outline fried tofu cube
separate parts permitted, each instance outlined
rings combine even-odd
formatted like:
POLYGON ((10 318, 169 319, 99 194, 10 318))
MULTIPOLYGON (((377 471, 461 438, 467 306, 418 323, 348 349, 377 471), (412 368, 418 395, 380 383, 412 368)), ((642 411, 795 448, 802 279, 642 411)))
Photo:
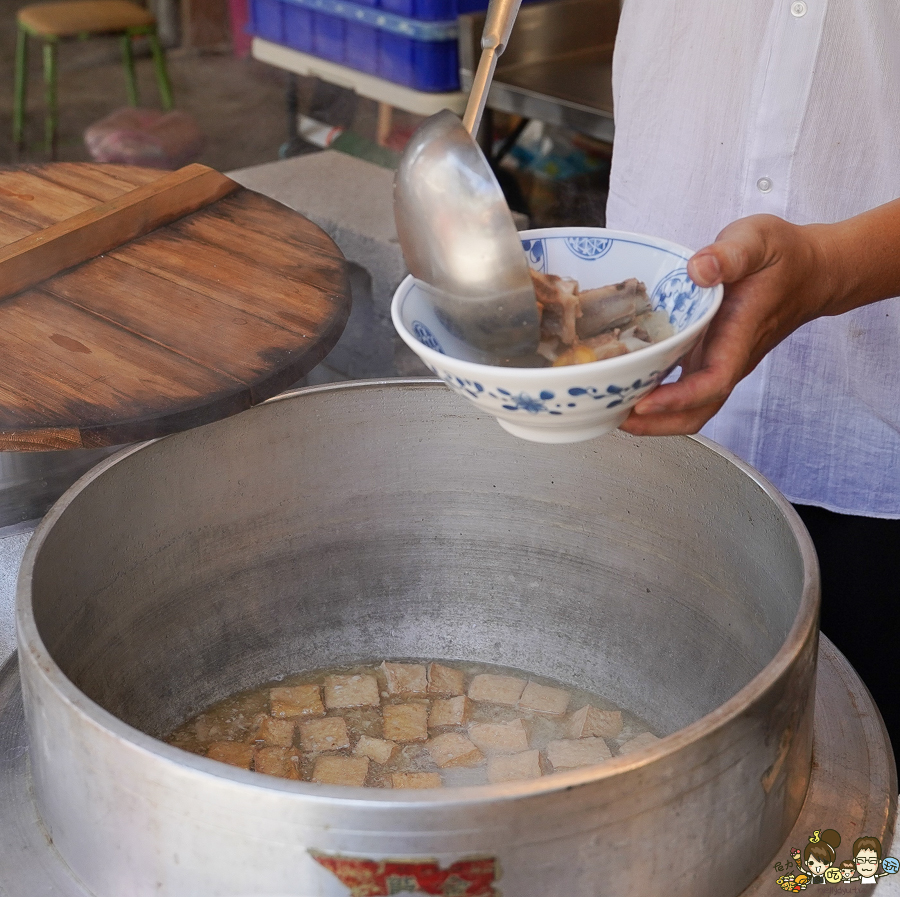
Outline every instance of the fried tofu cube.
POLYGON ((527 751, 529 747, 527 731, 521 718, 505 723, 483 723, 471 725, 468 730, 470 739, 480 748, 488 754, 514 754, 527 751))
POLYGON ((561 689, 541 685, 534 682, 528 682, 518 702, 519 709, 535 711, 555 715, 560 715, 566 712, 570 697, 568 693, 561 689))
POLYGON ((396 789, 401 788, 421 789, 436 788, 442 787, 443 783, 441 777, 438 773, 416 772, 409 773, 396 773, 392 774, 391 779, 392 787, 396 789))
POLYGON ((279 719, 266 715, 261 715, 253 729, 248 740, 252 742, 261 742, 268 746, 289 747, 293 744, 295 729, 295 723, 293 719, 279 719))
POLYGON ((573 738, 578 739, 591 736, 604 737, 616 737, 623 730, 622 711, 603 711, 587 704, 571 716, 568 727, 568 734, 573 738))
POLYGON ((350 747, 349 735, 345 720, 337 717, 329 717, 325 718, 302 721, 300 727, 301 746, 305 752, 316 753, 346 749, 350 747))
POLYGON ((326 708, 333 709, 373 706, 380 706, 380 697, 378 683, 374 676, 362 674, 356 675, 334 675, 326 677, 324 691, 326 708))
POLYGON ((662 739, 648 732, 639 735, 631 739, 620 746, 618 751, 619 755, 625 755, 656 744, 662 739))
POLYGON ((249 770, 251 769, 254 752, 254 747, 250 744, 234 742, 214 742, 207 748, 207 757, 233 766, 249 770))
POLYGON ((394 754, 397 745, 393 742, 362 735, 359 739, 354 749, 354 753, 360 756, 364 756, 377 763, 382 765, 388 762, 394 754))
POLYGON ((320 687, 315 684, 287 687, 278 687, 270 689, 270 707, 272 716, 279 718, 325 716, 325 708, 321 700, 320 687))
POLYGON ((436 765, 441 768, 462 767, 472 767, 480 765, 485 757, 475 744, 461 733, 452 732, 437 736, 429 741, 426 746, 428 751, 436 765))
POLYGON ((516 706, 526 686, 526 680, 508 676, 492 674, 481 674, 474 677, 469 687, 468 694, 469 698, 475 701, 499 704, 509 706, 516 706))
POLYGON ((417 695, 427 694, 428 684, 425 664, 390 663, 385 661, 381 666, 386 678, 388 694, 394 696, 406 694, 417 695))
POLYGON ((611 752, 603 739, 598 737, 589 737, 575 740, 561 740, 551 741, 547 748, 547 756, 554 770, 569 769, 592 765, 602 762, 611 758, 611 752))
POLYGON ((469 718, 471 710, 471 703, 466 696, 461 695, 451 698, 434 700, 431 706, 428 719, 428 728, 437 728, 449 726, 462 726, 466 724, 469 718))
POLYGON ((428 692, 432 694, 458 696, 465 694, 465 678, 463 672, 441 664, 432 662, 428 668, 428 692))
POLYGON ((401 743, 422 741, 426 741, 428 736, 427 727, 428 707, 427 703, 386 704, 383 709, 383 732, 385 739, 401 743))
POLYGON ((316 759, 312 777, 312 781, 323 784, 332 784, 359 787, 364 786, 368 773, 369 760, 365 757, 352 757, 323 755, 316 759))
POLYGON ((298 753, 295 749, 288 747, 268 746, 270 747, 257 747, 255 754, 255 768, 257 772, 291 780, 300 780, 300 758, 298 753))
POLYGON ((516 754, 499 756, 491 758, 488 764, 488 781, 493 784, 534 779, 541 777, 540 753, 536 749, 516 754))

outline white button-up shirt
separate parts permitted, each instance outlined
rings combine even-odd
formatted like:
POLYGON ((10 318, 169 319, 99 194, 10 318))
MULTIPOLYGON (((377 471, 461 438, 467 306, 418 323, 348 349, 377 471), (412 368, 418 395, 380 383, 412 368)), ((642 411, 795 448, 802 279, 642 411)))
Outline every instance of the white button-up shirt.
MULTIPOLYGON (((607 218, 608 227, 659 235, 697 250, 710 242, 727 223, 750 214, 771 212, 797 224, 839 221, 900 196, 900 0, 624 0, 614 60, 616 135, 607 218)), ((728 447, 766 474, 791 500, 852 514, 900 519, 900 299, 893 299, 806 325, 777 347, 741 385, 703 432, 728 447)))

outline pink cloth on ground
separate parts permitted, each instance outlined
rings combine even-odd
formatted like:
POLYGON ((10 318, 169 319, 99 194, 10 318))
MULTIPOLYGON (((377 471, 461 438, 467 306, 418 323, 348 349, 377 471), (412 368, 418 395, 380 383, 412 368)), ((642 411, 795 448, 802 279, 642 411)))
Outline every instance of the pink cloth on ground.
POLYGON ((89 127, 85 132, 85 143, 92 158, 98 162, 127 164, 164 169, 175 169, 197 160, 205 145, 205 138, 192 117, 178 110, 164 113, 158 111, 125 107, 114 112, 89 127))

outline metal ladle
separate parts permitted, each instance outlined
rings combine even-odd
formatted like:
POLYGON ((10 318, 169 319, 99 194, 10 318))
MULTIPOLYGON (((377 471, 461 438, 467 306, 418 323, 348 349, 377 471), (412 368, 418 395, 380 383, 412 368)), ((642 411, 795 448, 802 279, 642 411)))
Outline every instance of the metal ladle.
POLYGON ((413 276, 429 285, 436 313, 451 332, 486 356, 487 361, 510 363, 508 359, 535 353, 539 340, 539 314, 522 246, 502 190, 485 157, 471 135, 477 132, 496 64, 507 43, 521 0, 490 0, 482 40, 482 52, 462 122, 447 109, 428 118, 413 135, 404 152, 394 181, 394 209, 400 243, 408 267, 413 276))

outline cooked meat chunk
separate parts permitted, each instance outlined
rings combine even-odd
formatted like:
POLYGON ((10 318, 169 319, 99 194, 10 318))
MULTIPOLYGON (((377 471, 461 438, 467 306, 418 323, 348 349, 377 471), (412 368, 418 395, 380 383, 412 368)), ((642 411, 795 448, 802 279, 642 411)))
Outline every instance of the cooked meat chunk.
POLYGON ((349 733, 344 719, 337 717, 328 717, 328 718, 308 720, 300 723, 301 746, 305 752, 314 753, 342 750, 350 747, 349 733))
POLYGON ((510 722, 502 723, 486 723, 474 724, 469 727, 469 736, 477 746, 487 753, 518 753, 527 750, 529 746, 527 733, 522 719, 517 719, 510 722))
POLYGON ((254 762, 256 771, 261 773, 292 780, 301 780, 299 753, 294 748, 284 747, 262 747, 256 749, 254 762))
POLYGON ((554 770, 567 769, 597 764, 611 758, 611 753, 603 738, 592 737, 573 740, 561 740, 551 741, 547 748, 547 756, 554 770))
POLYGON ((380 705, 380 696, 377 679, 370 675, 333 675, 325 678, 325 705, 329 710, 336 709, 380 705))
POLYGON ((425 703, 387 704, 383 709, 383 732, 386 739, 401 743, 421 741, 426 741, 428 736, 427 729, 428 705, 425 703))
POLYGON ((488 766, 488 781, 493 784, 512 781, 529 780, 541 777, 540 753, 536 749, 516 754, 498 756, 490 759, 488 766))
POLYGON ((270 689, 269 698, 272 717, 285 718, 301 716, 325 716, 325 708, 321 699, 321 688, 317 685, 312 684, 289 687, 278 687, 270 689))
POLYGON ((434 700, 431 706, 428 719, 428 727, 433 729, 450 726, 464 726, 468 720, 471 710, 470 700, 464 694, 451 698, 434 700))
POLYGON ((570 736, 577 739, 594 736, 603 737, 615 737, 622 731, 623 723, 621 711, 606 711, 600 710, 590 705, 586 705, 571 715, 568 729, 570 736))
POLYGON ((260 742, 268 746, 290 747, 293 743, 295 728, 295 723, 293 719, 279 719, 266 715, 260 715, 257 720, 248 740, 254 742, 260 742))
POLYGON ((561 689, 541 685, 530 681, 526 686, 518 703, 519 709, 535 711, 555 715, 564 714, 569 702, 569 696, 567 692, 561 689))
POLYGON ((360 787, 364 786, 368 773, 369 760, 365 757, 351 757, 322 755, 316 759, 312 777, 312 781, 324 784, 333 784, 360 787))
POLYGON ((582 314, 578 296, 578 283, 573 280, 530 270, 540 313, 541 338, 546 340, 557 336, 562 343, 569 346, 576 341, 576 321, 582 314))
POLYGON ((215 742, 209 745, 206 756, 211 759, 247 770, 251 770, 254 754, 254 747, 250 744, 235 742, 215 742))
POLYGON ((508 676, 491 674, 481 674, 474 677, 469 687, 468 696, 475 701, 492 703, 511 706, 515 706, 522 694, 526 685, 526 680, 508 676))
POLYGON ((387 763, 392 757, 396 751, 397 745, 393 742, 362 735, 359 739, 354 749, 354 753, 360 756, 364 756, 373 761, 381 765, 387 763))
POLYGON ((410 788, 411 789, 420 789, 437 788, 442 787, 442 780, 440 774, 436 773, 418 772, 413 772, 409 773, 394 773, 391 778, 392 787, 396 789, 410 788))
POLYGON ((465 694, 465 677, 462 671, 454 669, 438 663, 431 663, 428 667, 428 692, 432 694, 456 696, 465 694))
POLYGON ((384 662, 381 667, 386 677, 388 694, 394 696, 406 694, 423 695, 428 691, 426 668, 424 664, 413 664, 384 662))
POLYGON ((464 735, 455 731, 437 736, 429 741, 426 746, 429 753, 435 764, 440 768, 459 767, 472 767, 480 765, 484 759, 482 752, 464 735))
POLYGON ((579 339, 584 340, 597 335, 603 331, 627 325, 638 315, 650 310, 650 302, 645 285, 634 277, 619 283, 579 292, 578 297, 581 313, 576 322, 576 332, 579 339))

